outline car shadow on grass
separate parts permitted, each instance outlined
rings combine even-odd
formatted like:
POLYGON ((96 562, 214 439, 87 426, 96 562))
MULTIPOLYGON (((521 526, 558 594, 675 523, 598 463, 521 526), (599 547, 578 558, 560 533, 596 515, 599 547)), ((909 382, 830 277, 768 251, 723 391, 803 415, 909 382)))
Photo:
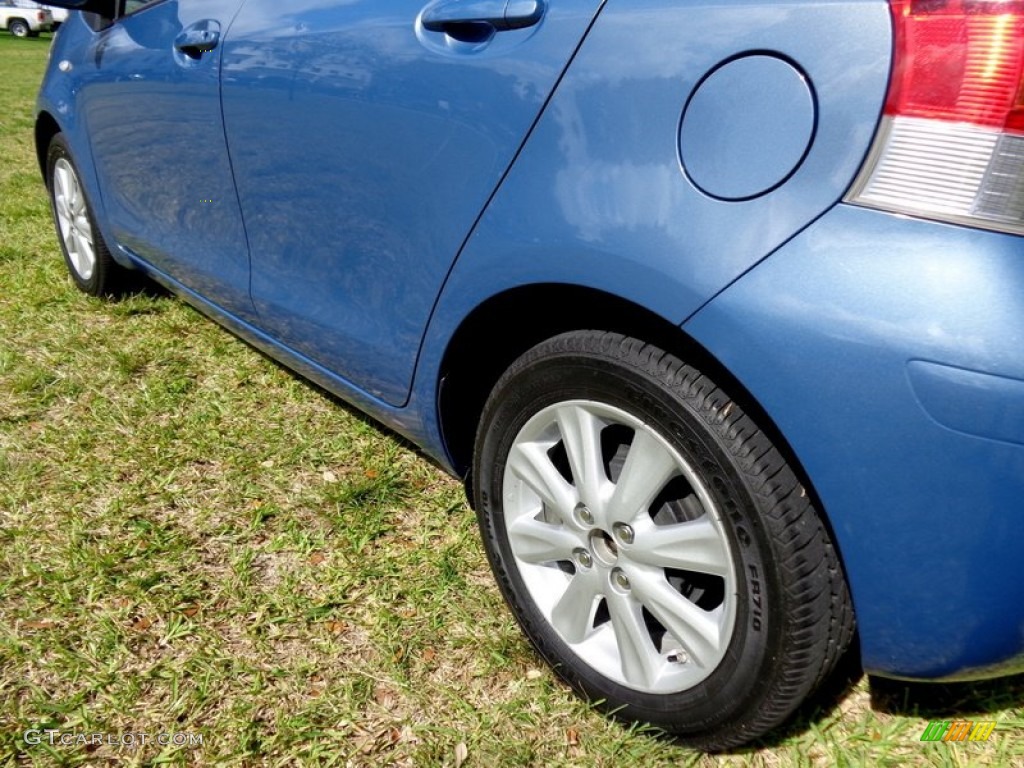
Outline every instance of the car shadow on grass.
POLYGON ((871 705, 873 710, 889 714, 921 717, 925 719, 948 718, 971 719, 971 715, 985 715, 997 711, 1024 706, 1024 673, 1012 676, 972 682, 952 683, 919 683, 876 678, 871 678, 871 705))
POLYGON ((852 694, 864 676, 859 647, 859 636, 855 635, 850 647, 837 663, 835 668, 818 687, 797 709, 787 721, 744 749, 734 750, 734 754, 747 754, 762 749, 779 748, 798 738, 808 731, 814 730, 815 725, 830 718, 841 709, 842 705, 852 694))
MULTIPOLYGON (((947 683, 912 682, 868 676, 868 706, 873 713, 926 720, 991 718, 993 713, 1024 706, 1024 673, 1011 676, 971 682, 947 683)), ((835 670, 809 698, 802 704, 788 721, 748 747, 728 751, 724 754, 749 755, 761 749, 779 748, 797 739, 846 709, 840 717, 856 717, 859 703, 844 704, 864 677, 857 639, 839 662, 835 670)))

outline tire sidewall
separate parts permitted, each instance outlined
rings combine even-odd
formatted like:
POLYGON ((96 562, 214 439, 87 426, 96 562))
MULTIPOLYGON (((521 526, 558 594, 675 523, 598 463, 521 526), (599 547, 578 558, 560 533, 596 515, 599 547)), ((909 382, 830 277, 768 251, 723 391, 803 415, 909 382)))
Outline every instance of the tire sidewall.
POLYGON ((31 30, 29 26, 26 22, 19 19, 20 20, 14 20, 9 23, 9 30, 12 35, 19 38, 24 38, 28 37, 31 30))
POLYGON ((495 390, 505 394, 488 404, 482 422, 476 471, 477 510, 491 565, 501 589, 523 629, 536 649, 572 687, 621 717, 670 727, 675 733, 704 732, 756 708, 771 686, 770 661, 777 652, 782 634, 776 618, 783 612, 777 603, 778 587, 772 583, 771 547, 756 507, 755 496, 713 429, 680 393, 649 372, 602 357, 579 354, 539 359, 519 370, 495 390), (520 430, 530 417, 553 403, 575 399, 601 401, 628 411, 656 429, 700 475, 718 509, 736 567, 737 606, 734 630, 725 656, 711 676, 689 690, 668 694, 648 694, 623 686, 597 673, 562 641, 533 603, 510 549, 501 502, 507 456, 520 430))

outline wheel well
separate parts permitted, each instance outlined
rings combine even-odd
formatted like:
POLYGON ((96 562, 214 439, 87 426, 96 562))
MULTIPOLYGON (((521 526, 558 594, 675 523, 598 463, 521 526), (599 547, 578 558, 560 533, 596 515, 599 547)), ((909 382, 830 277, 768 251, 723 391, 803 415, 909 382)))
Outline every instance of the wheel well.
POLYGON ((539 342, 565 331, 590 328, 626 332, 636 335, 665 331, 671 324, 646 310, 616 297, 600 292, 574 286, 543 284, 515 289, 492 298, 477 308, 463 321, 449 345, 442 364, 438 401, 438 413, 442 434, 453 466, 461 474, 467 474, 471 465, 476 429, 486 399, 500 376, 518 356, 539 342))
POLYGON ((776 424, 741 382, 708 351, 676 325, 629 301, 595 290, 559 284, 544 284, 518 288, 492 298, 468 315, 451 340, 442 363, 438 399, 438 417, 443 438, 454 469, 465 479, 468 500, 472 503, 474 497, 470 473, 477 427, 486 399, 504 371, 529 348, 560 333, 575 330, 600 330, 618 332, 655 345, 702 371, 726 391, 766 435, 797 476, 818 511, 845 574, 845 564, 828 513, 801 462, 776 424))
POLYGON ((46 112, 41 112, 37 119, 35 126, 35 142, 37 158, 41 172, 45 180, 46 172, 47 152, 52 139, 56 134, 60 132, 60 127, 51 115, 46 112))
MULTIPOLYGON (((465 477, 471 466, 477 426, 486 400, 498 379, 514 360, 537 343, 563 332, 574 330, 599 330, 617 332, 654 344, 689 362, 745 396, 742 405, 750 412, 752 407, 759 422, 771 422, 740 385, 698 344, 671 322, 629 301, 593 289, 557 284, 542 284, 515 289, 492 298, 476 309, 464 320, 449 345, 442 364, 438 400, 438 413, 442 434, 454 468, 465 477)), ((773 431, 772 437, 782 437, 773 431)))

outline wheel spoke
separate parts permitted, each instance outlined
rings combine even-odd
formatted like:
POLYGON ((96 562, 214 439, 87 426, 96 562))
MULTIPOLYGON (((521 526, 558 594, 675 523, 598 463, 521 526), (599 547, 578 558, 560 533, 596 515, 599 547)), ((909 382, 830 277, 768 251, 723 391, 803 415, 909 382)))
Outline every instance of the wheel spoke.
POLYGON ((69 200, 69 190, 68 169, 59 162, 55 168, 54 179, 54 198, 62 226, 67 227, 73 217, 69 200))
POLYGON ((528 515, 523 515, 512 522, 509 526, 509 537, 513 552, 517 558, 528 563, 537 564, 571 560, 575 549, 583 545, 583 541, 570 527, 543 522, 528 515))
POLYGON ((73 173, 69 172, 70 187, 69 194, 69 204, 72 211, 77 215, 81 214, 84 207, 84 201, 77 176, 73 173))
POLYGON ((679 472, 677 461, 667 449, 652 435, 644 430, 637 430, 616 485, 609 507, 610 516, 614 522, 630 522, 640 515, 646 512, 652 502, 668 481, 679 472))
POLYGON ((82 235, 79 231, 73 229, 73 236, 75 244, 75 249, 72 255, 72 261, 76 271, 82 280, 89 280, 92 276, 93 268, 95 261, 91 242, 82 235))
POLYGON ((715 618, 695 605, 674 589, 665 578, 663 571, 644 568, 630 568, 628 572, 633 594, 700 667, 704 667, 720 655, 721 632, 715 618))
POLYGON ((609 590, 606 599, 609 612, 616 639, 624 677, 629 683, 647 688, 653 685, 662 662, 659 654, 653 643, 644 621, 639 605, 628 596, 609 590))
POLYGON ((75 226, 82 236, 91 242, 92 236, 92 232, 91 225, 87 216, 83 213, 77 216, 74 222, 75 226))
POLYGON ((550 620, 553 627, 567 643, 576 644, 584 640, 592 628, 594 605, 600 594, 599 574, 594 570, 580 570, 572 577, 567 588, 553 608, 550 620))
POLYGON ((591 411, 576 405, 568 405, 557 409, 556 419, 567 455, 572 475, 580 500, 599 516, 602 505, 601 488, 607 482, 603 465, 600 434, 603 424, 591 411))
POLYGON ((692 571, 725 577, 731 574, 731 566, 726 547, 719 532, 709 517, 706 516, 694 521, 662 526, 655 525, 652 520, 638 521, 635 527, 635 544, 629 549, 629 559, 657 567, 692 571))
POLYGON ((60 197, 66 199, 70 193, 69 186, 70 186, 68 178, 69 170, 65 165, 59 162, 55 168, 55 189, 60 197))
POLYGON ((570 521, 572 512, 577 500, 577 495, 574 489, 561 475, 551 461, 542 445, 534 442, 516 444, 510 452, 507 468, 533 490, 550 510, 560 516, 564 522, 570 521))
POLYGON ((73 263, 77 255, 77 234, 73 227, 62 228, 62 236, 64 244, 69 256, 73 263))
POLYGON ((69 249, 69 254, 71 258, 72 264, 76 272, 81 276, 86 268, 85 257, 83 252, 81 238, 77 230, 71 229, 70 238, 72 243, 69 249))
POLYGON ((59 216, 62 220, 62 223, 67 224, 73 217, 64 194, 58 184, 54 194, 55 206, 59 216))
POLYGON ((91 273, 91 268, 94 263, 94 252, 92 239, 88 233, 78 229, 80 241, 80 248, 83 256, 87 263, 87 266, 91 273))
POLYGON ((62 232, 66 231, 70 227, 73 216, 67 206, 66 201, 62 198, 56 198, 56 206, 58 219, 62 232))

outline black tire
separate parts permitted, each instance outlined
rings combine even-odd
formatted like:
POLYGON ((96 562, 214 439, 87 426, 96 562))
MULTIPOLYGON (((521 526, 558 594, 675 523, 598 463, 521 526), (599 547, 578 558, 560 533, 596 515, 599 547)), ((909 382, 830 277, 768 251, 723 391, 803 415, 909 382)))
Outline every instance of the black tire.
POLYGON ((94 296, 116 296, 128 289, 133 282, 133 273, 120 265, 113 259, 97 225, 88 197, 80 181, 80 177, 63 134, 58 133, 51 140, 47 154, 46 181, 57 235, 67 268, 76 286, 85 293, 94 296), (66 193, 62 194, 62 185, 72 185, 78 191, 74 196, 74 206, 78 215, 71 215, 64 202, 70 196, 66 193), (87 240, 91 248, 84 247, 87 240), (86 254, 91 249, 91 258, 86 254))
POLYGON ((778 450, 732 398, 700 372, 654 346, 609 332, 581 331, 557 336, 529 350, 500 378, 485 407, 477 436, 474 466, 476 508, 488 558, 506 600, 537 651, 578 692, 621 720, 652 723, 697 748, 721 751, 756 739, 785 720, 832 668, 853 637, 853 618, 849 595, 829 535, 803 487, 778 450), (677 473, 676 479, 652 481, 646 495, 634 495, 645 473, 626 468, 635 449, 634 467, 668 478, 661 465, 677 473), (639 508, 602 501, 621 483, 624 498, 645 499, 639 508), (689 546, 678 535, 698 524, 709 538, 689 546), (676 564, 698 561, 697 547, 710 553, 701 570, 676 570, 676 564), (570 446, 590 445, 594 459, 584 471, 586 452, 570 446), (666 532, 675 537, 670 556, 662 543, 666 532), (584 497, 597 499, 598 512, 591 511, 584 497), (707 633, 689 633, 689 621, 707 633))
POLYGON ((26 38, 30 36, 31 30, 27 22, 21 19, 11 19, 8 24, 8 31, 14 36, 20 38, 26 38))

